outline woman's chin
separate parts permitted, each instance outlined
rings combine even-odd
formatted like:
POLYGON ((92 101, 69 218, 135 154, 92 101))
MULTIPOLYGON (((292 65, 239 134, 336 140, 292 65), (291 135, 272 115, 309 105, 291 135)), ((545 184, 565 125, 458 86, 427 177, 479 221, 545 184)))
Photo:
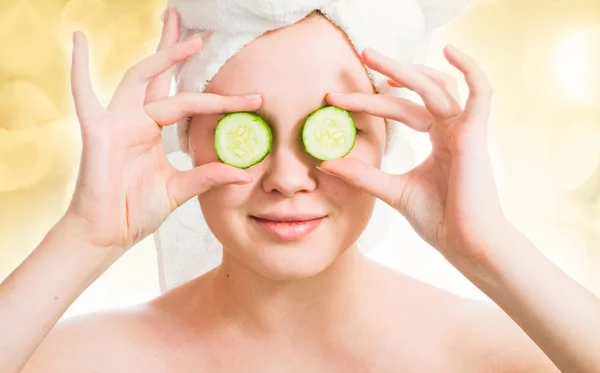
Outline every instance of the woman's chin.
POLYGON ((324 249, 322 244, 317 246, 310 246, 298 243, 294 245, 288 243, 283 247, 275 247, 271 246, 258 252, 252 253, 251 258, 246 258, 241 261, 253 271, 266 278, 276 281, 289 281, 307 279, 318 275, 326 270, 337 261, 339 257, 343 254, 344 250, 324 249))

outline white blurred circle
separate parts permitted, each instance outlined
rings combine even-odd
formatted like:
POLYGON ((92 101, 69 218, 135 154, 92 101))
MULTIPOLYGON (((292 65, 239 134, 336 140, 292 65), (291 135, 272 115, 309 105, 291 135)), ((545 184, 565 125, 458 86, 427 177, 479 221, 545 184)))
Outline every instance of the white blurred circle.
POLYGON ((576 103, 587 105, 595 105, 600 97, 599 91, 600 83, 600 71, 598 67, 600 64, 600 28, 596 27, 587 27, 569 33, 562 42, 557 52, 555 69, 559 83, 566 97, 576 103))

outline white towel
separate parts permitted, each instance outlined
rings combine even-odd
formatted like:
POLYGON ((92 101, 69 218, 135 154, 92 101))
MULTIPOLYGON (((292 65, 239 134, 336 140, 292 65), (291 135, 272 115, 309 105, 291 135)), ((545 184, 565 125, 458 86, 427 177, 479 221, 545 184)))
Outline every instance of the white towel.
MULTIPOLYGON (((298 22, 317 9, 345 32, 359 55, 365 49, 371 47, 401 62, 408 63, 424 63, 433 29, 442 25, 453 18, 468 4, 468 0, 170 0, 168 6, 176 9, 181 15, 181 41, 192 34, 199 33, 205 41, 201 51, 183 63, 177 65, 175 71, 178 92, 202 92, 226 61, 233 56, 246 45, 267 32, 298 22)), ((207 227, 200 210, 197 199, 193 198, 174 212, 155 234, 159 263, 161 289, 165 291, 204 273, 220 263, 222 247, 207 227)), ((388 171, 406 171, 408 167, 414 165, 414 157, 402 125, 388 120, 389 145, 383 168, 388 171)), ((391 208, 378 201, 372 220, 361 238, 362 246, 370 249, 376 246, 384 237, 389 225, 391 208)), ((188 124, 186 120, 176 124, 177 137, 182 154, 170 154, 170 160, 179 168, 188 170, 191 166, 187 137, 188 124)), ((386 82, 388 78, 377 72, 367 69, 377 93, 408 97, 401 90, 392 89, 386 82)))

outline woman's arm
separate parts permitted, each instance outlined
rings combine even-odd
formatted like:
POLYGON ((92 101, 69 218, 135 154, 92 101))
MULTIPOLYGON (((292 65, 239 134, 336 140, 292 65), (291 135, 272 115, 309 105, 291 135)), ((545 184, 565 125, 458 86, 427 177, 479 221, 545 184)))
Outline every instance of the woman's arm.
POLYGON ((497 235, 488 243, 468 251, 482 253, 469 259, 447 256, 446 258, 503 310, 525 332, 563 373, 593 373, 600 372, 600 300, 557 267, 540 252, 529 239, 510 224, 497 224, 497 235))
POLYGON ((488 126, 493 90, 485 74, 474 59, 452 47, 445 47, 444 53, 447 60, 463 74, 470 93, 463 108, 460 104, 455 80, 442 72, 420 65, 403 64, 373 50, 363 52, 363 60, 369 67, 389 77, 391 86, 407 88, 417 93, 424 102, 423 106, 392 97, 354 93, 343 95, 327 95, 328 103, 350 110, 396 120, 419 132, 428 133, 432 144, 431 154, 418 166, 404 174, 392 175, 350 157, 321 163, 320 168, 379 198, 400 212, 423 239, 437 250, 502 308, 564 373, 600 372, 600 301, 551 263, 517 230, 509 224, 501 207, 488 148, 488 126))
POLYGON ((4 373, 18 373, 43 340, 70 306, 85 290, 90 285, 122 255, 123 249, 94 246, 79 238, 76 220, 65 217, 49 231, 40 244, 28 257, 0 286, 0 370, 4 373))
POLYGON ((187 171, 179 171, 169 163, 161 143, 162 127, 197 114, 221 114, 225 112, 255 110, 263 103, 260 97, 226 97, 214 94, 192 93, 168 96, 174 65, 197 53, 203 44, 199 36, 179 43, 179 23, 169 10, 158 51, 130 68, 119 85, 108 107, 104 108, 97 98, 91 82, 87 41, 83 34, 75 33, 71 73, 73 98, 81 129, 83 148, 76 187, 66 214, 22 264, 0 286, 0 373, 18 373, 63 314, 79 295, 125 252, 157 229, 175 209, 190 199, 210 189, 237 183, 246 183, 252 180, 248 172, 217 162, 206 164, 187 171))

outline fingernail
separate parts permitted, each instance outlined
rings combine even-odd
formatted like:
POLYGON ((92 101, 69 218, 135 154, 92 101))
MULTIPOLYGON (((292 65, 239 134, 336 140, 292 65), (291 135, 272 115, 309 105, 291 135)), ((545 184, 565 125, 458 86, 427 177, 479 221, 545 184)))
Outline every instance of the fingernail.
POLYGON ((330 96, 342 96, 346 94, 344 93, 339 93, 335 92, 337 93, 329 93, 330 96))
POLYGON ((255 99, 261 97, 261 95, 259 94, 251 94, 243 96, 248 99, 255 99))
POLYGON ((166 24, 168 20, 169 16, 169 10, 171 9, 168 9, 165 11, 164 18, 163 22, 166 24))

